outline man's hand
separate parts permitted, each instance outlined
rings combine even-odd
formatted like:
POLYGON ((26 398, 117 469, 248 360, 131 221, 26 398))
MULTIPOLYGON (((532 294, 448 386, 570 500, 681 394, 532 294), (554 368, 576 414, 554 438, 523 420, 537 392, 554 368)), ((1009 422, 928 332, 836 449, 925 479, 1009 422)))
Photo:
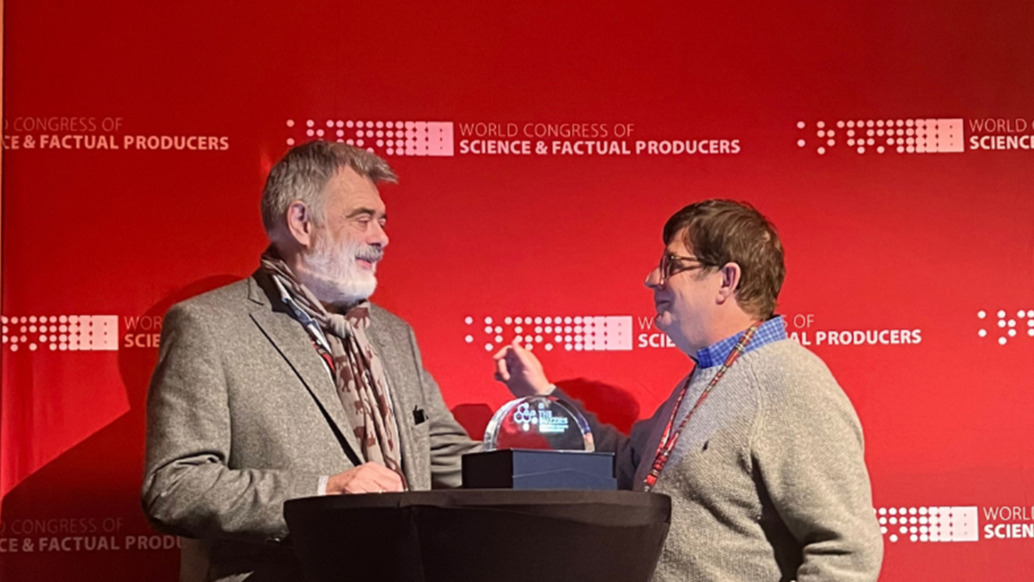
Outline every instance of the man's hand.
POLYGON ((552 392, 553 387, 546 377, 541 363, 531 352, 522 346, 515 340, 512 344, 503 348, 492 356, 496 365, 495 379, 504 383, 513 394, 518 397, 533 395, 547 395, 552 392))
POLYGON ((378 463, 368 462, 359 466, 330 477, 327 482, 326 490, 327 494, 347 494, 370 493, 399 492, 403 491, 402 481, 399 475, 395 472, 378 463))

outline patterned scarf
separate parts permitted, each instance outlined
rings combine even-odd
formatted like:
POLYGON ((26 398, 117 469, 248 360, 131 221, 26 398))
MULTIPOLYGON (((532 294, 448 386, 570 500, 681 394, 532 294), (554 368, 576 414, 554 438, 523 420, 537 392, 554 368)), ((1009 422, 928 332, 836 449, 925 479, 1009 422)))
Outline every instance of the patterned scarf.
POLYGON ((261 256, 262 270, 278 281, 287 294, 284 300, 309 333, 318 352, 332 361, 333 378, 348 421, 361 448, 365 461, 379 463, 399 474, 406 486, 402 468, 398 428, 387 390, 387 381, 382 364, 366 333, 370 321, 368 301, 362 301, 341 314, 327 311, 321 303, 296 277, 271 245, 261 256), (307 325, 306 318, 318 325, 321 334, 307 325))

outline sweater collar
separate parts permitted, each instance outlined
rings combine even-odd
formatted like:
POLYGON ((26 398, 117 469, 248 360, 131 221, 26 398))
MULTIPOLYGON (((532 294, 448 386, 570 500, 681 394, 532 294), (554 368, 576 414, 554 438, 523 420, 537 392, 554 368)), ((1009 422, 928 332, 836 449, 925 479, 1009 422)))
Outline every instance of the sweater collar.
MULTIPOLYGON (((745 332, 745 330, 721 340, 698 351, 695 359, 699 368, 707 368, 722 364, 736 345, 745 332)), ((788 338, 785 329, 785 322, 782 316, 775 316, 762 324, 746 348, 745 352, 749 352, 770 343, 788 338)))

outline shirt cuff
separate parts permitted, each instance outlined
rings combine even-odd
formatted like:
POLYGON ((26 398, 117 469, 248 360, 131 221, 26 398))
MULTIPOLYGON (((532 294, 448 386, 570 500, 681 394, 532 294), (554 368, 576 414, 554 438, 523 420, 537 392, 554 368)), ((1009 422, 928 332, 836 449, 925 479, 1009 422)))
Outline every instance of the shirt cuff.
POLYGON ((321 476, 318 481, 317 496, 323 496, 327 495, 327 485, 329 480, 329 476, 321 476))

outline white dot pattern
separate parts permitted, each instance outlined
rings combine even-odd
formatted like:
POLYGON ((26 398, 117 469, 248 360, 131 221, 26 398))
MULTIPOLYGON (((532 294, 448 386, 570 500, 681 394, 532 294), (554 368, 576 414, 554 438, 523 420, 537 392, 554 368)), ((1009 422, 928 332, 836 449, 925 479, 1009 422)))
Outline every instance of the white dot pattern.
MULTIPOLYGON (((865 135, 864 139, 847 139, 845 144, 859 155, 864 155, 869 147, 876 147, 876 151, 881 154, 888 150, 882 144, 877 147, 875 137, 886 138, 886 146, 890 146, 898 153, 914 154, 964 152, 963 118, 915 118, 894 120, 871 119, 865 120, 838 120, 833 124, 838 128, 848 127, 846 134, 848 138, 856 137, 856 131, 852 128, 858 128, 857 135, 865 135)), ((815 150, 820 156, 833 150, 837 145, 834 139, 822 140, 835 136, 835 130, 831 129, 825 130, 827 122, 821 119, 814 124, 816 130, 797 136, 796 145, 800 148, 807 147, 807 137, 820 138, 815 150)), ((796 126, 798 130, 806 130, 808 126, 804 121, 797 121, 796 126)))
POLYGON ((1000 309, 981 309, 976 312, 976 316, 979 322, 977 330, 978 337, 989 339, 1001 346, 1006 346, 1014 341, 1022 341, 1024 337, 1029 338, 1034 338, 1034 310, 1026 309, 1010 310, 1000 309), (1009 316, 1015 312, 1015 318, 1009 316), (1024 328, 1027 332, 1023 333, 1024 328))
POLYGON ((59 316, 3 316, 0 331, 0 344, 14 353, 22 349, 34 352, 44 346, 51 351, 118 351, 118 315, 61 315, 59 316))
POLYGON ((380 155, 425 157, 430 156, 454 156, 454 126, 453 122, 429 121, 375 121, 351 119, 347 120, 334 118, 319 123, 311 119, 307 120, 303 128, 292 119, 286 120, 286 125, 290 134, 286 140, 289 146, 308 138, 330 136, 331 129, 338 142, 365 148, 380 155), (325 124, 327 133, 323 130, 316 127, 325 124))
POLYGON ((505 315, 497 318, 490 316, 479 318, 468 316, 463 319, 468 331, 463 340, 467 343, 474 343, 475 321, 483 321, 486 325, 480 329, 483 333, 481 340, 497 349, 516 340, 528 349, 541 345, 547 352, 561 346, 567 351, 628 351, 632 350, 633 316, 521 316, 505 315), (553 322, 568 324, 543 327, 537 324, 553 322), (502 325, 490 325, 494 321, 501 321, 502 325))
POLYGON ((906 539, 911 542, 970 542, 979 540, 978 508, 974 506, 913 506, 909 507, 880 507, 875 509, 883 535, 890 533, 888 540, 895 543, 901 539, 906 539), (887 518, 887 514, 903 516, 899 519, 894 517, 887 518))

